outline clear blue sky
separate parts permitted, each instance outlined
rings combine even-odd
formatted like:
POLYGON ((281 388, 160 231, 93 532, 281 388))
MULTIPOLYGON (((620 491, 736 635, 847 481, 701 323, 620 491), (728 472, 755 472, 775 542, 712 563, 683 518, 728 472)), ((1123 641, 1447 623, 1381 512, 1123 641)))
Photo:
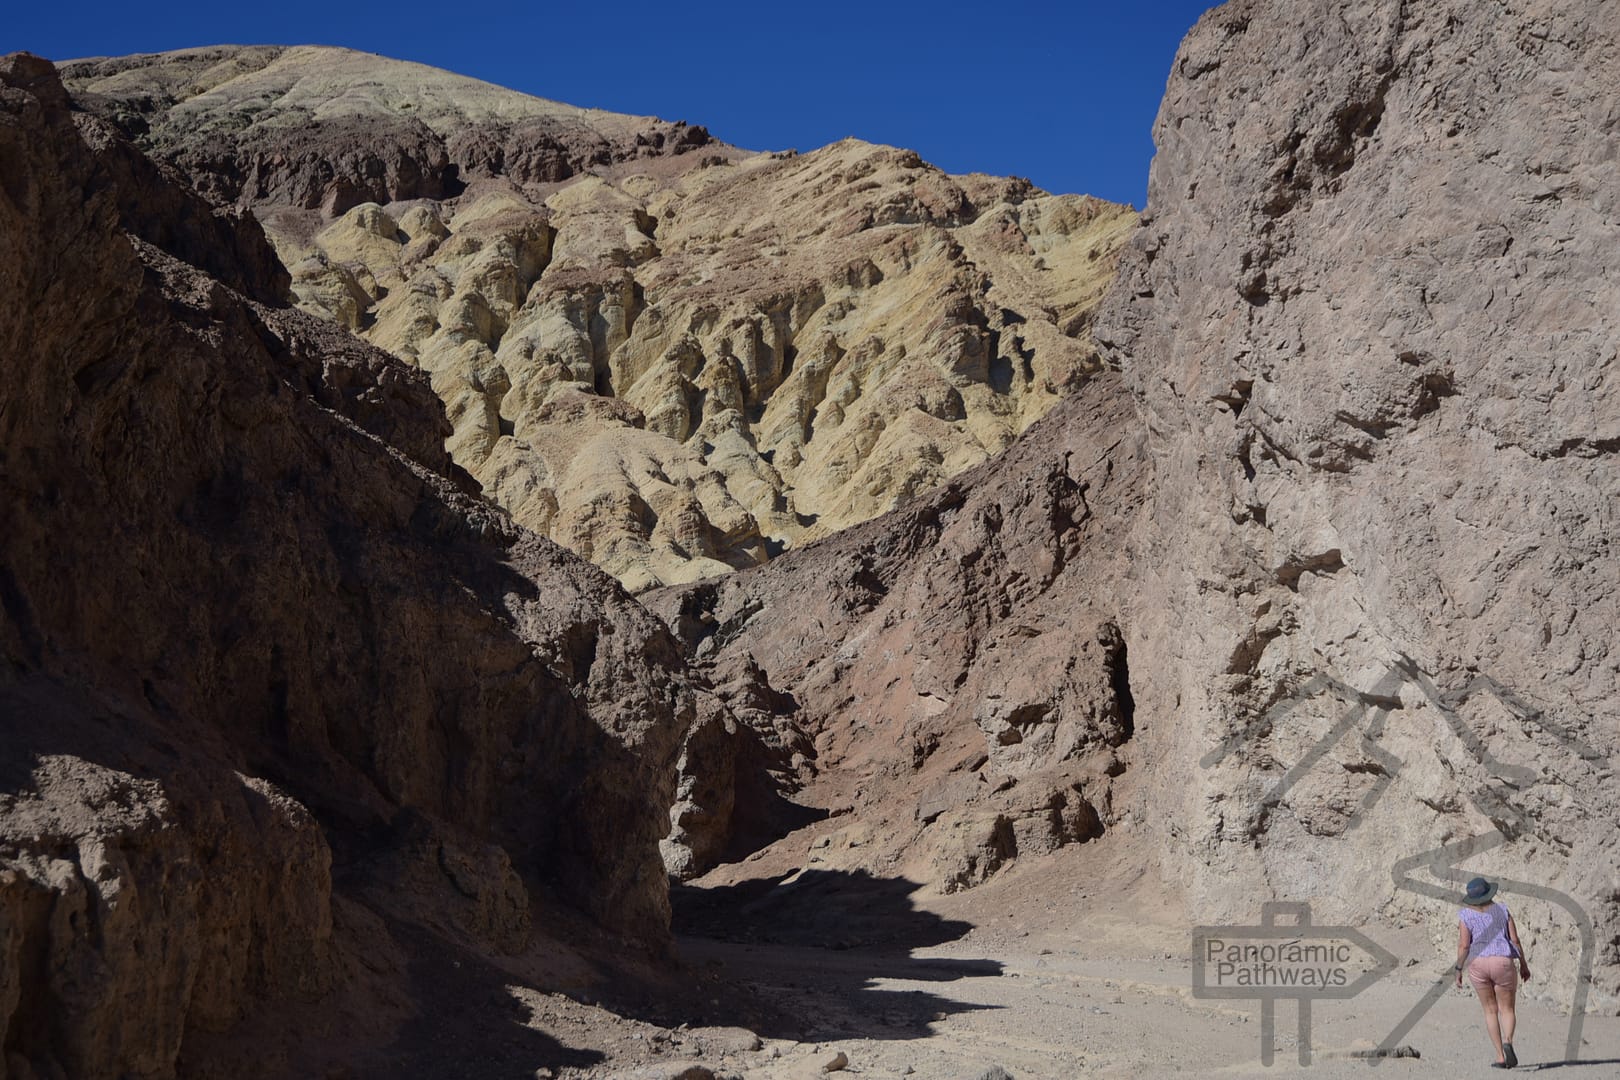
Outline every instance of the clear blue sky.
POLYGON ((1151 126, 1177 44, 1211 0, 1000 0, 917 2, 822 0, 779 5, 768 2, 650 3, 640 1, 357 3, 340 0, 231 0, 133 3, 15 0, 0 23, 0 53, 23 49, 54 59, 153 51, 219 43, 333 44, 419 61, 568 103, 706 124, 716 136, 749 149, 808 149, 848 136, 912 148, 944 169, 1025 176, 1049 191, 1090 193, 1142 206, 1151 151, 1151 126))

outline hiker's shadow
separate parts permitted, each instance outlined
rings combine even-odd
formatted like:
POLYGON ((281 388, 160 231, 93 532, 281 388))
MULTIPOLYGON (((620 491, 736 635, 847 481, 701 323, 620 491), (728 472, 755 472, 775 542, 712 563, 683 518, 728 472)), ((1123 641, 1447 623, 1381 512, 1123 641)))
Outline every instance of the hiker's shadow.
POLYGON ((950 998, 907 983, 939 983, 1000 976, 1003 966, 997 961, 912 957, 913 950, 949 943, 970 932, 972 924, 919 910, 910 898, 919 886, 905 879, 876 877, 861 871, 807 870, 795 875, 756 879, 722 887, 677 886, 671 891, 682 960, 718 977, 727 994, 710 1000, 710 1010, 726 1013, 707 1022, 747 1027, 763 1036, 813 1042, 842 1037, 906 1039, 928 1037, 930 1024, 951 1014, 996 1006, 972 1003, 968 988, 950 998))
POLYGON ((1586 1059, 1564 1060, 1539 1063, 1522 1062, 1520 1068, 1537 1071, 1568 1067, 1591 1066, 1613 1066, 1620 1065, 1620 1058, 1611 1058, 1607 1059, 1586 1059))

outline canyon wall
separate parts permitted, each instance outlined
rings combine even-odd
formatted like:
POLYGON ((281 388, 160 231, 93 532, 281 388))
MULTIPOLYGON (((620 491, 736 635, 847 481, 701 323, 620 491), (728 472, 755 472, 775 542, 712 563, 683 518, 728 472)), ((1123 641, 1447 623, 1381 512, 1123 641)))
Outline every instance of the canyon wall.
MULTIPOLYGON (((281 1005, 323 1000, 402 967, 388 939, 403 925, 506 954, 529 947, 532 917, 567 905, 654 951, 667 939, 668 896, 656 842, 666 833, 675 752, 697 709, 678 643, 604 573, 511 522, 446 455, 444 411, 421 373, 328 323, 282 305, 287 279, 255 222, 172 184, 104 121, 75 112, 51 65, 20 53, 0 62, 0 483, 7 511, 0 541, 0 1075, 149 1076, 212 1071, 196 1049, 281 1005)), ((264 1041, 255 1068, 289 1072, 285 1042, 264 1041)))
POLYGON ((802 156, 740 152, 687 125, 593 113, 342 50, 219 49, 69 65, 72 102, 48 64, 19 56, 0 67, 0 481, 10 513, 0 541, 0 997, 5 1072, 160 1075, 209 1068, 202 1047, 272 1005, 334 1001, 410 926, 507 955, 540 939, 533 918, 572 909, 655 950, 667 929, 665 865, 680 878, 768 849, 732 875, 818 866, 969 889, 1017 860, 1096 839, 1157 870, 1200 922, 1251 921, 1264 899, 1311 900, 1316 920, 1430 924, 1442 956, 1460 883, 1477 872, 1501 879, 1540 972, 1530 991, 1610 1011, 1620 1004, 1617 592, 1616 215, 1620 16, 1597 2, 1235 0, 1205 16, 1179 51, 1160 114, 1147 213, 1040 192, 1017 180, 945 176, 906 152, 849 141, 802 156), (644 601, 537 532, 549 534, 622 578, 644 601))
MULTIPOLYGON (((752 828, 763 811, 794 825, 775 798, 832 815, 808 856, 816 866, 905 876, 945 892, 973 886, 1013 860, 1094 838, 1119 823, 1126 801, 1115 792, 1133 755, 1132 665, 1120 627, 1127 569, 1121 543, 1152 475, 1131 402, 1116 373, 1093 378, 995 460, 965 473, 910 506, 754 569, 709 582, 650 592, 642 599, 682 637, 733 712, 745 752, 734 760, 700 737, 688 745, 666 858, 675 873, 687 877, 761 846, 752 828), (775 782, 761 793, 747 769, 763 757, 775 782)), ((783 839, 780 860, 804 859, 804 836, 783 839)))
POLYGON ((1128 538, 1132 601, 1124 625, 1133 665, 1140 752, 1156 774, 1146 804, 1194 910, 1211 917, 1252 917, 1257 895, 1312 900, 1319 920, 1384 915, 1450 932, 1446 904, 1475 872, 1504 878, 1531 953, 1549 967, 1564 1003, 1583 963, 1596 966, 1595 1003, 1612 1010, 1620 993, 1620 793, 1611 766, 1620 744, 1620 560, 1613 538, 1620 504, 1616 212, 1620 13, 1606 4, 1342 0, 1284 4, 1236 0, 1205 16, 1180 49, 1157 123, 1149 206, 1098 322, 1105 353, 1131 383, 1156 467, 1150 502, 1128 538))

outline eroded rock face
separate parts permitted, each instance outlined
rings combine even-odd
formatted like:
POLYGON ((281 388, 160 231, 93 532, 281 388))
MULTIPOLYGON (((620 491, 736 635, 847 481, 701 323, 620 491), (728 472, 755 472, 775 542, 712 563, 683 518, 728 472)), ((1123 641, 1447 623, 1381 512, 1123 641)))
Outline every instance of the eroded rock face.
POLYGON ((1611 1009, 1620 990, 1620 794, 1611 772, 1620 741, 1619 566, 1612 534, 1620 487, 1615 201, 1620 172, 1613 155, 1620 14, 1610 5, 1559 0, 1507 9, 1461 2, 1233 2, 1207 16, 1183 44, 1160 116, 1148 211, 1098 326, 1108 356, 1126 369, 1155 450, 1157 487, 1129 544, 1136 582, 1125 634, 1134 664, 1140 751, 1156 765, 1151 805, 1181 826, 1165 838, 1200 913, 1251 917, 1254 893, 1312 899, 1319 918, 1357 917, 1371 906, 1405 918, 1429 918, 1475 872, 1557 889, 1570 901, 1519 898, 1514 910, 1560 987, 1574 984, 1582 908, 1595 925, 1596 1004, 1611 1009), (1284 774, 1316 746, 1326 755, 1296 781, 1284 774), (1341 716, 1353 723, 1341 739, 1329 733, 1341 716))
MULTIPOLYGON (((723 700, 761 699, 760 682, 784 705, 733 709, 753 737, 783 746, 790 732, 809 747, 768 791, 743 792, 727 784, 731 763, 716 756, 683 758, 683 790, 709 797, 706 831, 681 849, 681 828, 666 843, 666 861, 683 876, 708 869, 722 845, 712 830, 752 825, 762 804, 785 797, 833 818, 783 841, 773 860, 805 859, 825 868, 902 875, 947 892, 979 883, 1017 856, 1042 854, 1098 836, 1123 818, 1116 786, 1127 781, 1135 719, 1133 668, 1120 629, 1126 570, 1122 542, 1150 475, 1131 404, 1115 373, 1093 378, 998 458, 949 482, 914 505, 730 578, 649 593, 644 599, 688 642, 699 661, 724 671, 753 668, 753 680, 715 679, 723 700)), ((742 846, 749 851, 774 838, 767 835, 742 846)), ((677 805, 676 820, 699 816, 677 805)))
POLYGON ((87 105, 122 122, 207 192, 255 209, 291 271, 297 301, 427 370, 454 426, 449 451, 516 520, 599 563, 635 591, 759 564, 778 552, 891 510, 998 452, 1097 366, 1088 328, 1134 214, 1091 198, 1046 195, 1020 180, 947 176, 910 153, 851 140, 802 156, 747 153, 712 141, 701 129, 566 107, 420 67, 332 49, 213 50, 70 64, 68 78, 87 105), (535 165, 559 139, 571 146, 565 166, 535 165))
POLYGON ((5 725, 5 792, 0 794, 0 842, 5 852, 0 878, 0 1016, 5 1024, 8 1076, 47 1075, 53 1065, 70 1076, 173 1075, 187 1036, 228 1031, 265 1002, 312 1001, 332 992, 344 972, 343 955, 334 938, 331 902, 331 852, 312 814, 271 782, 232 771, 227 759, 155 742, 159 729, 140 710, 35 674, 0 688, 0 719, 5 725))
MULTIPOLYGON (((495 950, 525 948, 534 886, 574 903, 601 924, 655 946, 667 932, 668 892, 656 842, 667 831, 674 756, 695 709, 678 644, 607 576, 489 506, 443 450, 449 427, 424 375, 329 324, 273 302, 285 280, 258 230, 168 182, 100 119, 75 114, 51 65, 21 54, 0 62, 0 485, 6 510, 0 545, 0 1013, 7 1059, 0 1075, 168 1076, 209 1036, 285 1003, 316 1000, 357 976, 355 927, 400 919, 495 950)), ((386 967, 386 949, 367 948, 366 972, 386 967)))

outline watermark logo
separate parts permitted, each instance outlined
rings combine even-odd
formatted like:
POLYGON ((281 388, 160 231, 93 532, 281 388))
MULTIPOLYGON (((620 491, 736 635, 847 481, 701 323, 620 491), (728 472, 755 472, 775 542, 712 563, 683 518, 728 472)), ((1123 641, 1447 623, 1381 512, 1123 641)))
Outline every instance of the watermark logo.
POLYGON ((1271 902, 1262 905, 1260 925, 1195 927, 1193 934, 1193 996, 1200 998, 1260 1000, 1261 1004, 1261 1055, 1263 1064, 1272 1065, 1276 1046, 1276 1007, 1279 999, 1296 1002, 1298 1062, 1302 1065, 1311 1064, 1311 1002, 1318 999, 1345 999, 1357 995, 1396 968, 1397 958, 1359 931, 1351 927, 1313 925, 1308 903, 1271 902))
MULTIPOLYGON (((1575 733, 1488 676, 1477 676, 1460 689, 1444 693, 1412 659, 1401 655, 1370 690, 1359 690, 1327 675, 1318 676, 1226 738, 1200 762, 1204 768, 1214 767, 1244 744, 1269 734, 1305 703, 1328 693, 1349 706, 1260 799, 1260 809, 1269 812, 1342 741, 1353 739, 1378 774, 1344 829, 1353 830, 1395 782, 1404 763, 1380 744, 1390 713, 1404 707, 1399 691, 1407 687, 1439 714, 1466 752, 1488 775, 1487 783, 1467 795, 1474 808, 1499 827, 1396 860, 1391 867, 1394 889, 1456 906, 1462 883, 1479 874, 1465 862, 1516 837, 1535 834, 1535 819, 1513 797, 1536 779, 1529 769, 1500 761, 1457 712, 1475 695, 1491 695, 1527 729, 1581 762, 1600 762, 1604 759, 1575 733)), ((1261 1058, 1269 1066, 1275 1057, 1275 1002, 1287 998, 1299 1004, 1299 1064, 1310 1064, 1310 1005, 1314 999, 1352 997, 1394 968, 1394 958, 1358 932, 1342 927, 1312 927, 1307 904, 1272 903, 1262 906, 1262 927, 1200 927, 1194 934, 1194 996, 1258 999, 1262 1002, 1261 1058), (1307 943, 1327 946, 1330 941, 1357 948, 1375 960, 1353 979, 1335 952, 1307 950, 1307 943), (1290 944, 1292 953, 1264 947, 1266 942, 1290 944), (1294 916, 1292 926, 1276 923, 1284 915, 1294 916)), ((1519 893, 1564 910, 1580 941, 1565 1048, 1566 1061, 1578 1061, 1596 946, 1593 920, 1581 904, 1566 894, 1546 886, 1494 876, 1504 897, 1519 893)), ((1455 972, 1449 963, 1369 1057, 1374 1066, 1390 1055, 1451 986, 1455 972)))

